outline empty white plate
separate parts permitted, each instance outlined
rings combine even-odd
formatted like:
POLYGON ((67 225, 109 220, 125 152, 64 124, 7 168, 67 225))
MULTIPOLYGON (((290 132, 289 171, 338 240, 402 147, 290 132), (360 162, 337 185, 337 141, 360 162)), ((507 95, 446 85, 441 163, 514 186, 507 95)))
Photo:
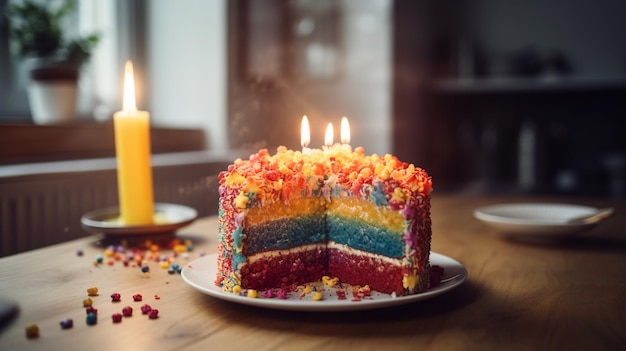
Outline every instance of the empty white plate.
POLYGON ((580 232, 596 225, 597 223, 587 223, 578 221, 572 222, 572 220, 582 217, 592 216, 599 213, 600 209, 593 207, 570 204, 548 203, 514 203, 510 204, 504 204, 487 206, 479 208, 474 211, 474 216, 485 223, 498 230, 505 233, 512 234, 532 236, 562 236, 580 232))

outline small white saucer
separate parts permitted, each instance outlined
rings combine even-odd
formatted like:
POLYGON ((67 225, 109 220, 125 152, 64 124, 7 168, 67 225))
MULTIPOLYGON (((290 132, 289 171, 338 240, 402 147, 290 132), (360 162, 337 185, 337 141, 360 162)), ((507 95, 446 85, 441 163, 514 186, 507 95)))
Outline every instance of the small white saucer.
POLYGON ((94 233, 103 233, 108 236, 114 236, 121 235, 126 236, 131 235, 173 235, 177 229, 181 228, 190 224, 196 219, 198 215, 195 209, 182 205, 166 203, 155 203, 154 207, 155 211, 155 216, 158 220, 155 224, 145 225, 137 225, 129 226, 124 224, 119 221, 120 212, 118 207, 110 207, 96 210, 89 212, 82 216, 81 221, 82 226, 87 230, 94 233))
POLYGON ((575 234, 593 227, 598 223, 570 222, 577 218, 591 216, 599 212, 599 208, 571 204, 549 203, 513 203, 487 206, 478 208, 474 211, 474 217, 480 220, 503 233, 528 236, 559 237, 575 234))

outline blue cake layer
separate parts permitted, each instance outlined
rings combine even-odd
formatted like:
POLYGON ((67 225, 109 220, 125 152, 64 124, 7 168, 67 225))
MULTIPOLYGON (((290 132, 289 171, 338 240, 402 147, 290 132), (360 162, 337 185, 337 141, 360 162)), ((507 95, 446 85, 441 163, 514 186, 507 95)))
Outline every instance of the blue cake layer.
POLYGON ((246 244, 243 250, 245 255, 249 255, 260 252, 292 248, 313 243, 326 242, 326 225, 325 218, 321 216, 301 216, 299 217, 281 219, 263 223, 246 229, 244 234, 246 238, 246 244))
POLYGON ((383 228, 379 228, 362 222, 357 220, 352 220, 333 215, 327 215, 328 235, 328 239, 335 242, 346 245, 359 250, 379 254, 390 257, 400 258, 403 257, 404 244, 401 233, 397 233, 383 228))

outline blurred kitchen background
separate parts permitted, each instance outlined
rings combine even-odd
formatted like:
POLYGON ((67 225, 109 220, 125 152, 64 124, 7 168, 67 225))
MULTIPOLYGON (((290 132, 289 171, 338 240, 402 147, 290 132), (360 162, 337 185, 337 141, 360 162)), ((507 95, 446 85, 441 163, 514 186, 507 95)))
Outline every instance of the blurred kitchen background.
MULTIPOLYGON (((133 0, 80 0, 77 14, 66 25, 75 33, 98 31, 103 36, 81 78, 77 120, 73 124, 86 128, 110 125, 112 113, 121 109, 123 63, 128 59, 134 60, 138 109, 149 110, 154 128, 200 132, 200 140, 188 149, 175 147, 177 142, 186 143, 185 135, 157 140, 153 150, 166 152, 193 149, 213 151, 275 149, 279 144, 299 149, 299 126, 302 115, 310 117, 313 147, 322 146, 325 125, 347 115, 351 123, 353 146, 364 146, 368 153, 392 153, 427 170, 433 176, 436 190, 486 194, 511 193, 553 194, 626 197, 626 26, 626 2, 614 0, 521 0, 437 1, 415 0, 133 0), (161 142, 172 146, 158 149, 161 142)), ((31 148, 10 137, 17 126, 34 128, 45 134, 63 127, 34 125, 30 116, 23 63, 10 54, 7 19, 0 21, 0 139, 11 140, 11 146, 4 146, 4 165, 33 161, 58 161, 53 154, 44 159, 18 151, 31 148)), ((112 156, 111 150, 79 157, 112 156)), ((0 0, 2 13, 12 0, 0 0)), ((86 144, 99 142, 95 138, 89 138, 86 144)))

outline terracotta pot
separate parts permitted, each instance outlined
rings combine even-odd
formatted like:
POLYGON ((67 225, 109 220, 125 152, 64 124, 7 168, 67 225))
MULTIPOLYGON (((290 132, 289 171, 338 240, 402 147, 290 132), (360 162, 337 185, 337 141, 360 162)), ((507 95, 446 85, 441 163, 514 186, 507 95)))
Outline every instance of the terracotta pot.
POLYGON ((31 69, 30 80, 28 86, 28 95, 31 112, 34 123, 42 125, 59 124, 69 123, 75 121, 78 84, 78 68, 74 66, 62 65, 47 65, 31 69))

